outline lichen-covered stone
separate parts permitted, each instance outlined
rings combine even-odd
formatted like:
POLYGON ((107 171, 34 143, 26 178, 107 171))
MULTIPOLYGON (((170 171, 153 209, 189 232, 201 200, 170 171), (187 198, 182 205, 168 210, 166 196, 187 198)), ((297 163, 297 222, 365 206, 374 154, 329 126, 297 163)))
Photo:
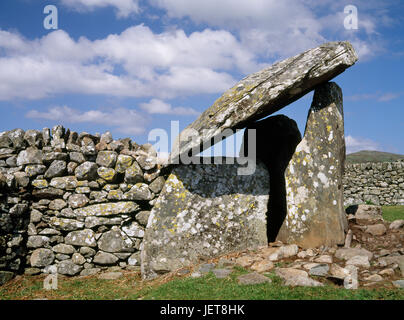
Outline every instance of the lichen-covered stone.
POLYGON ((55 199, 49 203, 49 208, 50 210, 54 210, 59 211, 67 207, 67 203, 64 200, 60 199, 55 199))
POLYGON ((28 147, 28 148, 22 151, 18 154, 17 161, 17 166, 29 165, 34 164, 42 164, 42 155, 43 157, 42 151, 33 147, 28 147))
POLYGON ((89 201, 89 200, 85 194, 72 194, 68 199, 69 206, 74 209, 79 208, 86 206, 89 201))
POLYGON ((66 244, 61 243, 56 245, 55 245, 52 249, 54 252, 62 254, 70 255, 74 253, 75 251, 74 247, 70 245, 66 245, 66 244))
POLYGON ((124 214, 129 214, 134 213, 140 210, 140 207, 135 202, 129 201, 124 201, 126 202, 108 203, 99 204, 88 206, 84 208, 75 209, 74 212, 77 217, 100 216, 108 216, 124 214))
POLYGON ((34 235, 36 236, 29 236, 27 242, 27 247, 30 248, 38 248, 46 246, 49 242, 50 240, 48 237, 39 235, 34 235))
POLYGON ((179 155, 186 154, 192 149, 201 145, 219 135, 227 128, 245 127, 245 123, 262 118, 275 112, 306 94, 320 84, 330 80, 355 63, 358 58, 353 48, 349 42, 329 42, 291 58, 284 60, 245 78, 226 92, 208 109, 195 121, 184 130, 182 134, 188 133, 192 130, 200 136, 196 139, 189 140, 184 137, 178 140, 171 154, 171 159, 175 164, 179 155))
POLYGON ((164 186, 165 182, 165 181, 164 177, 160 176, 155 179, 154 179, 149 186, 149 188, 152 192, 156 194, 160 192, 164 186))
POLYGON ((117 159, 117 153, 113 151, 100 151, 97 156, 96 161, 97 164, 101 167, 112 168, 115 166, 117 159))
POLYGON ((67 231, 73 231, 81 229, 84 227, 84 223, 73 219, 60 218, 56 217, 52 217, 49 222, 50 226, 58 230, 67 231))
POLYGON ((106 252, 99 251, 94 257, 93 262, 97 264, 104 265, 111 265, 116 263, 119 259, 114 255, 110 253, 106 252))
POLYGON ((110 183, 115 181, 116 177, 116 172, 114 169, 105 167, 101 167, 97 169, 98 176, 110 183))
POLYGON ((65 238, 65 244, 69 244, 75 246, 81 246, 96 247, 97 243, 96 244, 95 234, 92 230, 88 229, 84 229, 84 230, 70 232, 65 238))
POLYGON ((140 226, 137 222, 133 221, 132 222, 126 225, 122 226, 122 231, 125 233, 130 237, 143 238, 144 236, 144 228, 140 226))
POLYGON ((334 83, 325 83, 316 89, 308 117, 304 138, 299 144, 285 172, 287 203, 287 215, 278 235, 278 240, 288 243, 295 243, 304 248, 318 247, 322 245, 331 246, 337 244, 344 244, 345 236, 344 231, 347 227, 346 215, 344 210, 342 180, 345 158, 345 146, 343 113, 342 90, 334 83))
POLYGON ((119 225, 122 223, 122 219, 118 217, 114 218, 110 218, 98 217, 90 216, 85 219, 85 227, 90 229, 91 228, 97 227, 103 225, 119 225))
POLYGON ((119 230, 112 230, 103 234, 98 241, 98 247, 102 250, 106 252, 112 253, 125 252, 133 252, 133 244, 131 240, 123 233, 119 230))
POLYGON ((85 158, 83 154, 79 152, 72 152, 68 155, 70 156, 70 161, 77 162, 75 163, 81 164, 85 162, 85 158))
POLYGON ((125 173, 126 169, 127 169, 132 165, 133 159, 131 156, 125 155, 119 155, 116 162, 115 170, 119 173, 125 173))
POLYGON ((51 180, 50 185, 52 187, 65 190, 73 190, 77 187, 78 183, 78 181, 76 177, 74 176, 68 176, 64 177, 56 177, 51 180))
POLYGON ((46 172, 46 166, 42 165, 27 165, 25 168, 25 172, 27 173, 29 177, 33 177, 39 175, 40 175, 46 172))
POLYGON ((96 180, 98 176, 97 173, 98 166, 95 163, 87 161, 79 165, 75 170, 75 175, 78 180, 96 180))
POLYGON ((74 263, 72 260, 64 260, 57 265, 57 271, 59 274, 73 276, 78 274, 79 272, 83 270, 83 267, 74 263))
POLYGON ((33 251, 30 258, 30 263, 32 267, 45 267, 52 264, 55 258, 55 256, 51 249, 40 248, 33 251))
POLYGON ((153 199, 153 195, 150 190, 147 184, 141 183, 137 183, 127 192, 126 192, 124 196, 126 200, 139 201, 148 201, 152 199, 153 199))
POLYGON ((136 161, 134 161, 130 167, 126 169, 124 181, 129 184, 135 184, 143 181, 143 172, 142 170, 136 161))
POLYGON ((205 165, 181 165, 174 169, 167 181, 152 211, 143 241, 142 262, 142 274, 144 278, 152 278, 158 273, 171 271, 195 263, 200 256, 213 257, 230 252, 267 245, 266 224, 266 216, 269 193, 269 178, 267 168, 259 162, 253 175, 238 175, 239 164, 205 165))

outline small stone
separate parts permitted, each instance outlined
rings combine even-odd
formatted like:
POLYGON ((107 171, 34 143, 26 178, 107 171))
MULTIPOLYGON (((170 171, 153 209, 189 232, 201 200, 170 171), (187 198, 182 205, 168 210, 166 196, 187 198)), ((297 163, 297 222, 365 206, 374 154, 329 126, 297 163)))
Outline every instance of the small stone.
POLYGON ((37 268, 27 268, 24 270, 24 274, 30 276, 36 275, 41 273, 41 269, 37 268))
POLYGON ((114 169, 105 167, 101 167, 97 169, 97 173, 99 177, 110 183, 115 181, 116 179, 116 172, 114 169))
POLYGON ((74 247, 73 246, 61 243, 56 245, 51 249, 54 251, 54 252, 62 254, 70 255, 74 253, 75 251, 74 247))
POLYGON ((17 161, 17 166, 20 166, 34 164, 42 164, 42 158, 43 156, 42 151, 32 147, 28 147, 27 149, 22 151, 18 154, 17 161))
POLYGON ((393 281, 392 284, 397 288, 403 288, 404 290, 404 280, 396 280, 398 281, 393 281))
POLYGON ((45 178, 50 178, 59 177, 63 176, 66 172, 67 164, 65 161, 60 160, 57 160, 53 161, 48 169, 45 173, 45 178))
POLYGON ((150 214, 150 211, 142 211, 135 215, 136 220, 138 221, 140 225, 145 226, 147 225, 150 214))
POLYGON ((85 269, 80 272, 80 276, 91 276, 96 274, 102 271, 101 270, 100 268, 88 268, 86 269, 85 269))
POLYGON ((0 271, 0 286, 1 286, 9 281, 14 277, 14 273, 9 271, 0 271))
POLYGON ((85 194, 72 194, 68 199, 69 206, 74 209, 79 208, 86 206, 89 201, 89 200, 85 194))
POLYGON ((46 246, 49 244, 49 238, 45 236, 30 236, 28 237, 27 246, 29 248, 38 248, 46 246))
POLYGON ((70 161, 77 162, 75 163, 81 164, 85 162, 86 161, 84 155, 82 153, 78 152, 72 152, 68 155, 70 156, 70 161))
POLYGON ((256 262, 250 267, 250 269, 259 273, 267 272, 273 269, 274 267, 274 263, 268 260, 264 260, 256 262))
POLYGON ((64 275, 68 275, 73 276, 79 274, 83 269, 83 267, 73 263, 71 260, 65 260, 61 262, 60 262, 57 267, 57 272, 60 274, 64 275))
POLYGON ((309 275, 316 276, 321 276, 323 277, 327 275, 329 270, 329 268, 328 264, 321 264, 319 265, 314 267, 309 270, 309 275))
POLYGON ((351 265, 359 267, 369 268, 370 267, 369 258, 366 256, 353 256, 353 257, 347 260, 346 265, 351 265))
POLYGON ((377 282, 383 281, 383 277, 377 274, 375 274, 370 276, 369 276, 363 279, 366 281, 377 282))
POLYGON ((379 272, 378 274, 381 275, 393 276, 395 273, 393 269, 392 268, 388 268, 386 269, 385 269, 379 272))
POLYGON ((259 258, 255 256, 246 255, 241 257, 240 257, 236 259, 235 263, 240 266, 246 268, 244 267, 249 267, 255 262, 258 260, 259 260, 259 258))
POLYGON ((134 184, 139 183, 143 181, 143 172, 142 170, 136 161, 134 161, 130 167, 125 170, 125 177, 124 179, 125 183, 132 184, 134 184))
POLYGON ((374 224, 376 225, 371 225, 367 226, 366 231, 366 232, 371 234, 375 236, 380 236, 385 234, 387 230, 384 224, 374 224))
POLYGON ((51 265, 55 258, 54 254, 51 250, 47 249, 41 248, 33 251, 30 258, 30 263, 32 267, 45 267, 49 265, 51 265))
POLYGON ((319 263, 332 263, 333 261, 332 257, 328 255, 322 255, 313 260, 319 263))
POLYGON ((93 260, 94 263, 102 265, 111 265, 116 263, 119 259, 114 255, 110 253, 99 251, 95 256, 93 260))
POLYGON ((211 272, 215 267, 215 264, 213 263, 207 263, 209 264, 204 264, 199 267, 198 271, 203 274, 211 272))
POLYGON ((390 224, 389 229, 393 230, 397 230, 403 227, 404 225, 404 220, 396 220, 394 221, 390 224))
POLYGON ((103 273, 98 276, 98 279, 109 280, 115 280, 120 278, 124 275, 123 274, 122 272, 106 272, 108 273, 103 273))
POLYGON ((273 282, 267 277, 258 273, 250 273, 248 274, 242 275, 237 278, 239 284, 244 285, 253 285, 265 283, 269 283, 273 282))
POLYGON ((343 279, 349 275, 350 273, 348 269, 343 268, 336 264, 332 264, 330 267, 329 273, 334 277, 338 278, 343 279))
POLYGON ((221 279, 228 277, 232 272, 232 270, 228 269, 215 269, 212 271, 216 278, 221 279))
POLYGON ((127 192, 124 194, 126 200, 139 201, 148 201, 152 199, 153 199, 153 195, 150 190, 147 184, 142 183, 138 183, 135 185, 127 192))
POLYGON ((79 253, 85 257, 85 258, 89 258, 94 256, 96 253, 97 252, 93 249, 89 247, 81 247, 79 252, 81 252, 79 253))
POLYGON ((150 190, 154 193, 156 194, 160 192, 164 186, 165 182, 165 180, 162 176, 158 177, 149 185, 150 190))
POLYGON ((113 151, 100 151, 97 156, 96 160, 96 164, 100 166, 101 167, 113 168, 115 166, 117 159, 117 153, 113 151))
POLYGON ((140 253, 141 252, 137 252, 133 254, 128 258, 128 264, 131 266, 140 266, 140 260, 141 262, 140 253))
POLYGON ((97 171, 98 167, 95 163, 87 161, 80 165, 75 169, 75 175, 78 180, 96 180, 98 176, 97 171))
POLYGON ((368 260, 371 260, 373 256, 373 253, 365 249, 359 248, 341 248, 336 251, 335 256, 338 259, 344 260, 348 260, 353 257, 355 256, 359 256, 359 255, 368 257, 368 260))
POLYGON ((83 229, 85 230, 77 231, 73 231, 68 234, 65 238, 65 244, 68 244, 76 246, 81 246, 96 247, 97 243, 96 244, 95 234, 92 230, 88 229, 83 229))
POLYGON ((75 264, 79 265, 83 265, 86 261, 86 259, 79 253, 74 253, 72 256, 72 262, 75 264))
POLYGON ((51 201, 49 205, 49 209, 52 210, 59 211, 67 207, 67 203, 64 200, 60 199, 56 199, 52 201, 51 201))

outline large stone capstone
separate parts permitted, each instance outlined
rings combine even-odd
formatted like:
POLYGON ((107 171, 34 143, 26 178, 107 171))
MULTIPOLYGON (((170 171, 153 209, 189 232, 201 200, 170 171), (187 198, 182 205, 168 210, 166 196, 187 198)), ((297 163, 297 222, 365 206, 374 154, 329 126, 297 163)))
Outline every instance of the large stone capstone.
POLYGON ((334 83, 325 83, 315 90, 313 101, 310 109, 303 139, 299 144, 285 172, 287 208, 287 215, 278 235, 278 240, 289 243, 295 243, 304 248, 316 247, 322 245, 331 246, 337 244, 343 244, 345 238, 344 231, 347 226, 343 203, 343 191, 342 180, 345 158, 345 149, 342 90, 334 83))
POLYGON ((318 85, 328 81, 341 73, 356 62, 358 58, 353 48, 349 42, 329 42, 288 59, 282 61, 254 74, 248 76, 227 91, 208 109, 195 121, 183 130, 172 150, 170 159, 171 163, 180 163, 179 156, 189 155, 190 151, 202 147, 202 151, 211 146, 207 142, 217 139, 221 140, 224 130, 243 128, 250 122, 260 119, 277 111, 301 97, 312 90, 318 85))
POLYGON ((208 258, 231 252, 259 247, 267 244, 266 227, 266 216, 269 193, 269 177, 267 169, 263 163, 257 162, 255 173, 248 175, 238 175, 239 164, 225 164, 229 161, 222 159, 224 164, 200 164, 180 165, 173 169, 150 215, 144 237, 141 264, 143 278, 148 279, 152 278, 159 274, 171 271, 198 262, 198 258, 208 258))

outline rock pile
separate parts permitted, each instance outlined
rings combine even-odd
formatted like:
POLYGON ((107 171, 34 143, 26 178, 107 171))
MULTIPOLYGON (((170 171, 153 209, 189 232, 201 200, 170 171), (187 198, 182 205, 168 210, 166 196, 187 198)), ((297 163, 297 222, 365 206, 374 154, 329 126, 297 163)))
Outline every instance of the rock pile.
POLYGON ((19 271, 25 267, 28 274, 45 273, 57 273, 67 275, 83 275, 95 273, 103 266, 114 265, 124 266, 140 266, 140 248, 151 209, 165 183, 165 179, 157 162, 157 154, 150 145, 140 146, 128 139, 114 140, 109 132, 102 135, 80 134, 66 130, 61 126, 56 126, 52 130, 46 129, 42 131, 17 129, 0 134, 0 179, 1 183, 0 248, 0 268, 4 277, 9 277, 11 272, 19 271))
POLYGON ((355 289, 363 287, 383 287, 392 288, 396 287, 404 288, 404 220, 399 220, 389 223, 383 220, 380 207, 361 205, 355 208, 348 208, 349 230, 345 246, 323 246, 319 248, 302 249, 295 245, 286 245, 279 241, 254 251, 246 251, 226 256, 213 260, 208 264, 203 264, 192 276, 200 276, 208 271, 224 268, 231 269, 236 265, 246 268, 251 271, 250 276, 256 274, 265 274, 273 272, 284 280, 284 285, 291 286, 324 286, 324 284, 333 284, 350 289, 355 289), (357 214, 352 214, 353 210, 357 214))

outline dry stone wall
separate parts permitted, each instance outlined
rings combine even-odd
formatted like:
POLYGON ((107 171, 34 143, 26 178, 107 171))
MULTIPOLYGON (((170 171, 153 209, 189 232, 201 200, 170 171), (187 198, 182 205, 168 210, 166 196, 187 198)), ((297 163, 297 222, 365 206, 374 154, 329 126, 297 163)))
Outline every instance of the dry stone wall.
POLYGON ((80 134, 66 130, 61 125, 51 129, 24 131, 20 129, 0 133, 0 281, 5 282, 17 272, 24 272, 29 274, 46 273, 57 273, 67 275, 88 275, 98 272, 102 267, 114 265, 137 268, 140 264, 140 248, 151 209, 165 183, 164 171, 158 162, 156 153, 149 144, 140 146, 128 139, 114 140, 109 132, 102 135, 80 134))
POLYGON ((343 177, 345 205, 359 204, 369 202, 379 205, 404 205, 404 160, 394 162, 372 163, 348 164, 345 167, 344 179, 343 177))

